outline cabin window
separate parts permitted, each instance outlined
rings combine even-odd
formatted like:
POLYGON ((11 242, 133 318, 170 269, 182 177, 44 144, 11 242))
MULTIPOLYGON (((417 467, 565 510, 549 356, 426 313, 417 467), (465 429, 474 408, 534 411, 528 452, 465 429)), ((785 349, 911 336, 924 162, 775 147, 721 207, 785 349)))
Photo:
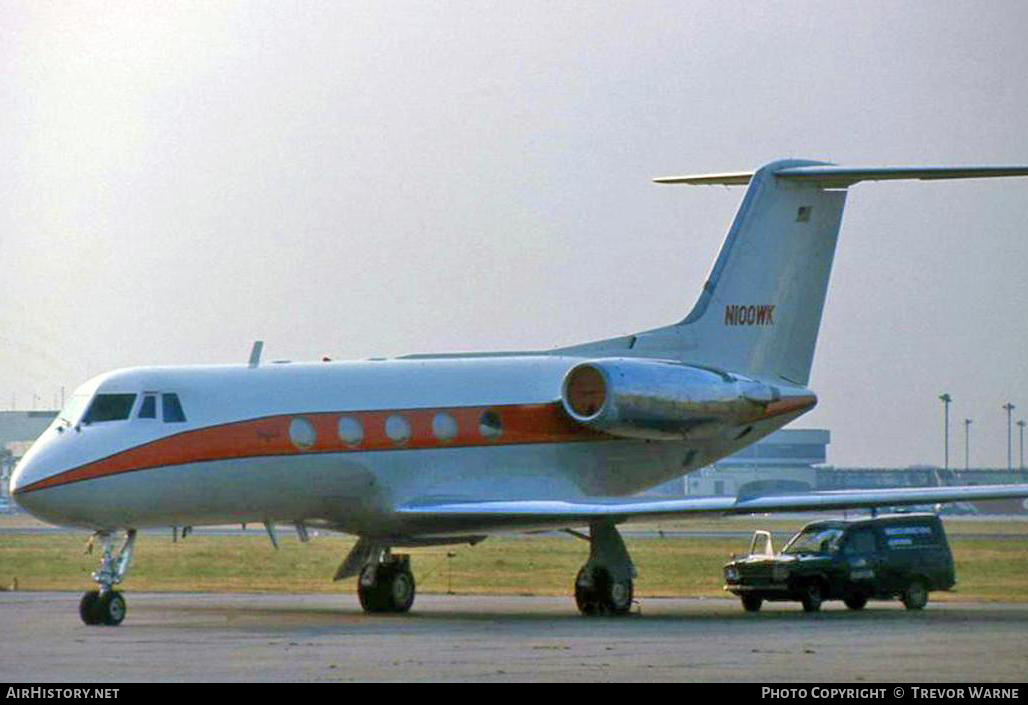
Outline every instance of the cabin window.
POLYGON ((364 435, 364 430, 360 421, 353 417, 345 416, 339 419, 338 428, 338 434, 341 441, 348 446, 353 447, 358 445, 362 442, 364 435))
POLYGON ((411 437, 411 426, 409 421, 401 415, 392 415, 387 418, 385 425, 386 434, 394 443, 399 445, 407 443, 411 437))
POLYGON ((143 397, 137 417, 139 418, 156 419, 156 395, 148 394, 143 397))
POLYGON ((316 441, 316 432, 314 427, 311 422, 303 418, 295 418, 290 421, 289 432, 290 440, 297 449, 302 450, 308 450, 312 448, 316 441))
POLYGON ((185 422, 186 418, 177 394, 173 393, 166 393, 162 395, 162 409, 164 422, 185 422))
POLYGON ((81 422, 87 424, 128 419, 136 398, 137 394, 97 394, 81 422))
POLYGON ((433 433, 437 439, 446 442, 454 440, 458 433, 458 425, 454 417, 446 413, 438 413, 433 417, 432 426, 433 433))
POLYGON ((503 432, 502 423, 499 414, 494 411, 486 411, 481 416, 479 422, 479 431, 482 436, 489 440, 494 440, 499 438, 503 432))

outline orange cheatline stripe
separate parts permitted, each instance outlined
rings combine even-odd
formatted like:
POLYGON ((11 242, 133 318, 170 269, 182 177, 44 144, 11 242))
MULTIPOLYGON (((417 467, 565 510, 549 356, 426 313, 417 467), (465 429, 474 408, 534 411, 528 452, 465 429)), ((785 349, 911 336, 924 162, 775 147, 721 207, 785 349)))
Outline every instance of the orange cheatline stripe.
POLYGON ((188 431, 141 445, 43 479, 21 489, 21 493, 150 468, 238 458, 325 453, 404 450, 600 440, 612 440, 616 437, 579 425, 567 416, 559 403, 381 411, 309 413, 281 415, 232 423, 188 431), (312 447, 302 450, 294 446, 289 436, 289 423, 298 418, 307 420, 315 428, 316 440, 312 447), (343 417, 355 418, 364 428, 363 440, 355 446, 347 446, 338 436, 338 422, 343 417), (399 445, 385 434, 386 419, 393 415, 403 416, 411 425, 411 439, 399 445), (437 413, 447 413, 457 421, 458 433, 454 440, 446 441, 436 438, 432 430, 432 420, 437 413), (503 432, 497 440, 490 440, 479 434, 479 419, 486 410, 499 415, 503 432))

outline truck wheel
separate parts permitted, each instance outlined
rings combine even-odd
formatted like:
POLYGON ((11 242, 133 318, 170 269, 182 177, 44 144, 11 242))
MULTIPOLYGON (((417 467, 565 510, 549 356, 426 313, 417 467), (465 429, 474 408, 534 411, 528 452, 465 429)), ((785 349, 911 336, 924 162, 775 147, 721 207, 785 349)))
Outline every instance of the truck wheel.
POLYGON ((824 594, 820 582, 813 581, 806 584, 803 589, 803 593, 801 599, 804 611, 812 613, 820 610, 824 598, 824 594))
POLYGON ((746 611, 754 613, 759 611, 762 608, 763 598, 752 595, 743 595, 741 599, 743 607, 746 611))
POLYGON ((852 595, 844 599, 844 602, 847 607, 852 610, 862 610, 866 605, 869 599, 864 595, 852 595))
POLYGON ((928 600, 928 592, 923 580, 914 579, 901 594, 901 599, 907 610, 919 610, 924 608, 928 600))

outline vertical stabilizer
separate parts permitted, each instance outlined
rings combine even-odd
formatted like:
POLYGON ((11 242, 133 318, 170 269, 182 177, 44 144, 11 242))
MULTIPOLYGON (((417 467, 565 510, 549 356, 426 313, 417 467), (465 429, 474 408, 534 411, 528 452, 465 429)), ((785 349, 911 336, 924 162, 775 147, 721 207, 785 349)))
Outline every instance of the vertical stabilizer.
POLYGON ((749 180, 749 187, 704 288, 691 313, 678 324, 637 335, 633 354, 656 354, 753 374, 778 377, 804 386, 808 381, 847 191, 823 188, 819 183, 798 183, 777 178, 776 171, 790 167, 811 166, 819 163, 803 161, 779 161, 759 169, 749 180))
POLYGON ((698 301, 687 317, 677 324, 633 335, 564 348, 559 353, 660 357, 807 385, 848 187, 858 182, 906 179, 929 180, 1028 176, 1028 165, 993 166, 848 167, 803 160, 782 160, 769 164, 754 172, 732 172, 658 178, 657 183, 747 185, 748 189, 698 301))

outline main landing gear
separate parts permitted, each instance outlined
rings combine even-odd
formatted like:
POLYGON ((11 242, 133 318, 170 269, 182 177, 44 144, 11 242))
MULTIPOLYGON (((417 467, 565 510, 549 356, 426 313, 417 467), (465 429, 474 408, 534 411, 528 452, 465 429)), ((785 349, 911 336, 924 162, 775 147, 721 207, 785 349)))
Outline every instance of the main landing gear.
POLYGON ((80 602, 79 611, 82 621, 88 625, 102 625, 116 626, 122 622, 126 613, 126 602, 121 593, 112 588, 123 580, 131 562, 136 535, 136 529, 131 529, 126 532, 126 538, 115 559, 113 552, 113 535, 109 532, 98 532, 91 538, 86 551, 90 553, 96 539, 100 539, 102 544, 101 568, 92 574, 93 579, 99 586, 99 590, 92 590, 84 593, 80 602))
POLYGON ((409 611, 415 599, 416 587, 408 555, 392 555, 390 547, 373 539, 361 537, 341 563, 333 579, 339 581, 356 575, 359 601, 366 613, 404 613, 409 611))
POLYGON ((409 611, 415 599, 416 587, 408 555, 392 555, 386 548, 381 561, 369 563, 362 568, 358 581, 358 595, 360 603, 366 613, 405 613, 409 611))
POLYGON ((633 582, 636 572, 620 534, 612 524, 598 524, 591 525, 588 539, 590 543, 590 553, 588 561, 580 570, 575 581, 575 598, 578 609, 584 616, 623 615, 630 611, 633 600, 633 582))

